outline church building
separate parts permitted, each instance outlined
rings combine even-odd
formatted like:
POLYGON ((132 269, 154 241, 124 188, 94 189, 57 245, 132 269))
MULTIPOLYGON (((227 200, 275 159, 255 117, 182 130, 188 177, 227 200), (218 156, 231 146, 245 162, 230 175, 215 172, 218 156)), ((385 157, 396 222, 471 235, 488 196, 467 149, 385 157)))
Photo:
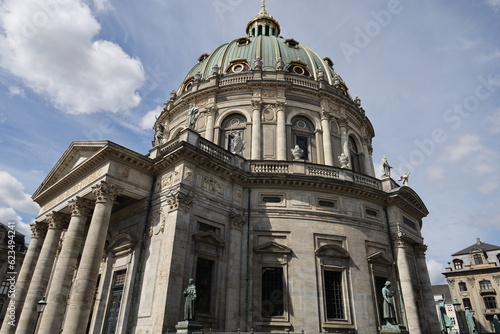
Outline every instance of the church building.
POLYGON ((423 218, 429 213, 424 203, 404 178, 401 185, 391 178, 391 168, 385 159, 383 177, 376 178, 371 149, 375 131, 358 98, 351 95, 344 79, 335 71, 332 59, 323 57, 293 38, 282 37, 280 24, 267 11, 264 1, 260 11, 246 26, 246 35, 199 56, 198 61, 170 96, 154 126, 155 131, 151 150, 143 155, 109 141, 73 141, 32 197, 42 207, 32 227, 32 239, 17 280, 15 299, 15 328, 4 321, 0 334, 56 334, 111 333, 160 334, 197 328, 214 332, 381 333, 440 334, 425 256, 426 248, 422 239, 423 218), (196 288, 195 302, 186 306, 185 291, 196 288), (386 315, 386 296, 392 298, 392 315, 386 315))

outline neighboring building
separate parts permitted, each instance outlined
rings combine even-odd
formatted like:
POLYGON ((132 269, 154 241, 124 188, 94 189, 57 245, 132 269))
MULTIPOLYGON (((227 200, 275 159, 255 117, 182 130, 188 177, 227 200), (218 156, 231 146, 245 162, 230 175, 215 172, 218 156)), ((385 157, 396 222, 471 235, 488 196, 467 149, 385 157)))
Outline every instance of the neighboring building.
POLYGON ((457 333, 464 332, 463 322, 460 316, 459 310, 457 309, 458 305, 457 301, 452 300, 448 285, 443 284, 441 285, 433 285, 432 288, 434 295, 434 300, 436 304, 436 311, 443 330, 446 326, 446 320, 444 319, 443 312, 451 321, 454 326, 448 329, 449 333, 457 333))
POLYGON ((456 253, 452 254, 453 259, 444 274, 447 280, 453 301, 457 300, 461 305, 460 307, 462 311, 467 307, 471 308, 478 323, 479 333, 493 333, 492 319, 495 314, 500 316, 500 312, 499 301, 497 296, 500 291, 500 246, 488 244, 483 242, 478 238, 474 244, 456 253))
POLYGON ((0 222, 0 323, 3 321, 8 309, 10 298, 15 291, 16 282, 17 278, 17 274, 20 269, 24 259, 26 251, 25 236, 21 233, 15 230, 15 224, 8 224, 6 225, 0 222))
MULTIPOLYGON (((376 178, 372 157, 373 128, 358 98, 352 98, 343 79, 333 70, 333 62, 292 39, 281 38, 279 24, 263 7, 258 15, 248 23, 245 36, 220 46, 211 54, 202 54, 179 88, 172 92, 155 124, 155 137, 150 154, 142 155, 108 141, 73 142, 33 196, 40 207, 29 252, 38 262, 26 262, 22 272, 35 279, 22 284, 17 333, 68 333, 133 333, 141 334, 173 332, 179 321, 184 319, 184 290, 192 277, 197 285, 196 320, 203 324, 205 331, 228 331, 291 332, 376 333, 382 330, 382 289, 387 280, 393 282, 397 321, 412 334, 439 333, 421 229, 427 210, 419 196, 407 185, 400 186, 391 178, 388 164, 381 180, 376 178), (36 303, 44 294, 48 303, 42 313, 36 312, 36 303)), ((4 324, 1 334, 14 330, 4 324)))

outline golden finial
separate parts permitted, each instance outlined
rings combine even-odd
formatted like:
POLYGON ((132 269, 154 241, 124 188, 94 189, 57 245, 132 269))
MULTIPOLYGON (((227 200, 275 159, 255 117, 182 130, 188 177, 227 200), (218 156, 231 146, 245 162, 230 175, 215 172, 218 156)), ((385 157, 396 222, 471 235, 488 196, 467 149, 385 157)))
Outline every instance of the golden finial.
POLYGON ((266 8, 265 1, 267 0, 262 0, 262 8, 266 9, 264 8, 266 8))

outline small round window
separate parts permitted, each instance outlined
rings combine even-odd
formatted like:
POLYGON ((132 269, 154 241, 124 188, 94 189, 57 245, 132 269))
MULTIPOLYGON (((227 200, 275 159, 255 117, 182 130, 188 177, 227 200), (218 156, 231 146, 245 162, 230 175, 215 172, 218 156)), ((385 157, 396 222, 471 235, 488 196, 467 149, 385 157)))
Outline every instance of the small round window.
POLYGON ((293 69, 293 72, 300 75, 304 75, 305 73, 304 69, 303 68, 299 66, 295 66, 293 69))
POLYGON ((185 91, 187 91, 191 90, 191 89, 193 85, 193 84, 194 83, 191 82, 187 83, 185 87, 185 91))
POLYGON ((232 71, 236 73, 239 72, 243 71, 244 70, 244 66, 241 64, 235 64, 234 66, 233 64, 232 71))

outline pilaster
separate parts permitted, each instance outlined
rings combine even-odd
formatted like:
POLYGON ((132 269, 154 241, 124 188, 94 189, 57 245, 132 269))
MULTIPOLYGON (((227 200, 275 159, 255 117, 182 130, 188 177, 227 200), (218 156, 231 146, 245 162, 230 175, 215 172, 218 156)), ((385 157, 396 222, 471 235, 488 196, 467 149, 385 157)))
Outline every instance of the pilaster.
POLYGON ((262 101, 258 100, 252 100, 252 143, 251 160, 260 160, 262 155, 261 148, 262 131, 261 128, 261 117, 262 101))

